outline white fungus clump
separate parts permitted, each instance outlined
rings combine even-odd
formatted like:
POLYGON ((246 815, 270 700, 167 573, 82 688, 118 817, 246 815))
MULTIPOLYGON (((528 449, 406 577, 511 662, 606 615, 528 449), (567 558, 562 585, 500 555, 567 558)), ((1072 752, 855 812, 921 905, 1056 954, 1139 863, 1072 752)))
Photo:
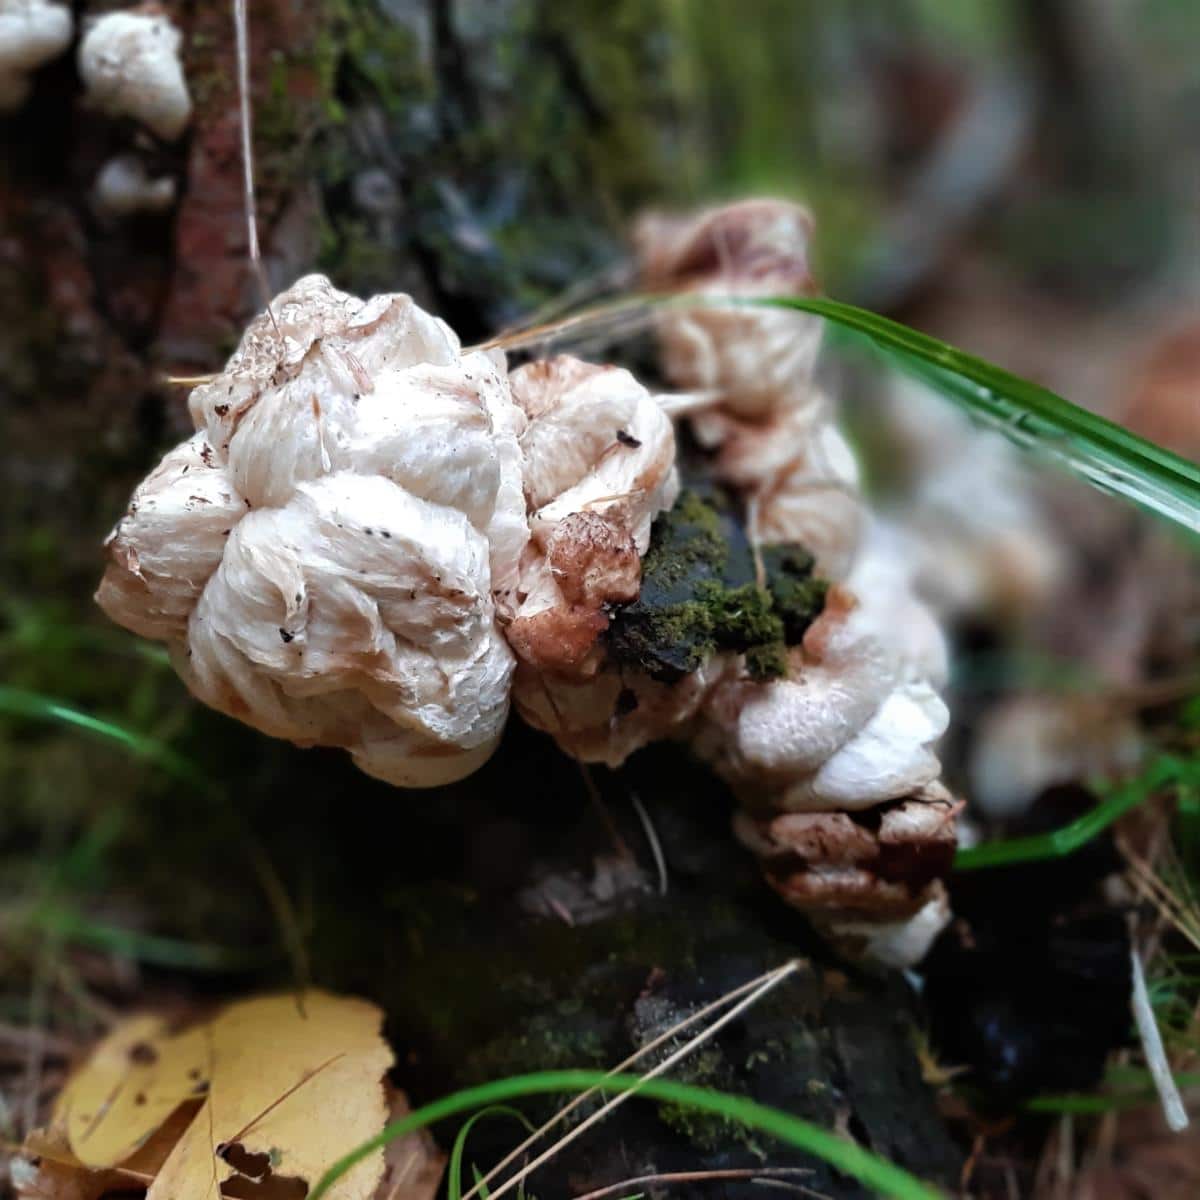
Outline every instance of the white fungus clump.
POLYGON ((1135 768, 1142 748, 1135 723, 1124 713, 1089 696, 1069 693, 1021 694, 991 705, 980 717, 968 765, 973 807, 991 820, 1010 820, 1028 813, 1042 792, 1051 787, 1135 768))
POLYGON ((756 680, 736 659, 712 681, 689 728, 692 745, 729 783, 747 811, 738 823, 739 836, 759 854, 772 885, 845 946, 891 962, 916 961, 950 916, 938 878, 953 851, 956 805, 936 782, 941 770, 934 746, 947 727, 948 712, 937 691, 946 681, 946 647, 936 620, 915 594, 901 539, 866 515, 855 457, 836 426, 834 405, 813 380, 821 334, 820 321, 805 313, 727 302, 808 293, 811 219, 805 211, 782 201, 748 201, 682 218, 648 218, 639 226, 638 243, 646 286, 705 302, 667 308, 658 322, 664 370, 672 383, 702 396, 687 418, 715 476, 732 490, 744 509, 748 534, 761 553, 775 546, 801 545, 816 558, 817 573, 831 582, 823 613, 788 650, 782 679, 756 680), (880 875, 878 839, 850 815, 870 813, 887 824, 897 818, 935 870, 893 880, 880 875), (835 830, 858 846, 838 867, 835 830), (786 882, 774 864, 786 864, 786 882), (796 839, 810 847, 807 860, 796 839))
POLYGON ((903 576, 868 553, 845 585, 830 590, 823 613, 790 652, 786 678, 762 684, 737 676, 722 681, 705 710, 708 726, 699 736, 698 747, 750 807, 800 811, 863 810, 918 790, 937 779, 941 767, 932 748, 948 726, 948 712, 936 689, 945 683, 946 651, 940 630, 921 604, 903 586, 903 576))
POLYGON ((142 159, 135 154, 123 154, 110 159, 101 169, 93 186, 92 198, 97 213, 104 217, 122 218, 145 212, 163 212, 174 204, 176 196, 175 182, 170 176, 151 178, 142 159))
POLYGON ((73 19, 69 7, 51 0, 0 0, 0 112, 13 111, 21 105, 28 95, 31 72, 64 51, 70 42, 73 30, 73 19))
POLYGON ((78 60, 87 102, 111 116, 131 118, 169 142, 181 136, 191 116, 191 102, 180 57, 181 34, 165 14, 148 9, 133 9, 102 14, 86 31, 79 47, 78 60))
MULTIPOLYGON (((110 564, 97 598, 125 626, 166 642, 187 685, 205 702, 276 737, 349 749, 362 769, 399 785, 433 785, 468 775, 496 746, 512 698, 523 717, 580 760, 617 766, 638 748, 665 737, 686 741, 727 780, 742 806, 735 830, 759 856, 768 882, 844 948, 896 966, 915 962, 950 917, 942 879, 954 854, 957 803, 940 784, 936 744, 946 727, 946 647, 936 620, 916 597, 903 539, 865 513, 854 456, 836 426, 832 402, 813 382, 821 325, 808 315, 755 308, 670 309, 660 324, 666 375, 692 395, 678 411, 699 446, 696 485, 681 495, 678 440, 666 407, 627 371, 560 356, 505 374, 502 356, 462 352, 454 333, 404 295, 354 299, 313 275, 280 296, 251 326, 222 374, 193 392, 188 406, 197 432, 147 479, 109 540, 110 564)), ((641 226, 648 284, 707 297, 807 292, 809 216, 793 205, 767 200, 641 226)))
POLYGON ((600 638, 608 626, 611 607, 636 600, 653 518, 673 504, 679 492, 673 426, 649 392, 627 371, 561 357, 521 367, 511 375, 513 398, 529 422, 521 439, 531 537, 522 560, 517 607, 506 636, 520 659, 513 695, 519 710, 530 723, 555 735, 567 751, 585 760, 617 763, 639 746, 666 733, 660 723, 669 717, 647 702, 638 720, 624 725, 617 739, 612 733, 624 683, 606 660, 600 638))
POLYGON ((819 322, 799 320, 794 312, 721 303, 731 297, 748 298, 813 293, 807 250, 814 222, 806 209, 782 200, 754 199, 685 216, 649 214, 639 222, 634 234, 645 285, 653 291, 684 291, 698 299, 715 302, 664 311, 659 326, 665 372, 677 386, 693 391, 719 391, 723 408, 736 418, 761 418, 779 409, 782 397, 795 396, 798 383, 806 383, 821 344, 819 322))
POLYGON ((518 439, 525 418, 512 404, 502 361, 484 353, 463 354, 451 329, 402 295, 381 295, 364 302, 336 290, 322 276, 308 276, 284 293, 248 329, 222 374, 193 391, 188 405, 197 431, 142 484, 108 541, 110 562, 96 599, 119 624, 167 642, 177 669, 200 700, 265 732, 304 745, 344 746, 366 772, 401 786, 428 786, 463 777, 480 765, 496 745, 507 716, 513 659, 499 628, 495 596, 515 581, 526 534, 518 439))

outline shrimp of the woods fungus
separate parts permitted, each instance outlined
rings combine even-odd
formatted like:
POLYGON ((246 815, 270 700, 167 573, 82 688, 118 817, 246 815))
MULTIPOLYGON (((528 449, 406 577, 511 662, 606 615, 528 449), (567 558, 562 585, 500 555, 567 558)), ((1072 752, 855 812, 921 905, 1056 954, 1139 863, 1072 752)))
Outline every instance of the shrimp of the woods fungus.
MULTIPOLYGON (((740 803, 735 832, 761 859, 769 883, 845 950, 893 965, 917 961, 949 916, 941 880, 954 850, 956 804, 941 786, 933 744, 946 727, 944 640, 860 496, 855 461, 813 376, 821 330, 799 313, 716 306, 673 308, 660 319, 664 375, 691 398, 687 405, 666 404, 626 370, 562 356, 508 370, 499 350, 464 352, 451 328, 402 294, 359 300, 310 275, 284 292, 248 328, 224 372, 193 390, 188 406, 196 431, 145 479, 107 541, 109 564, 96 598, 117 623, 166 643, 179 674, 202 701, 275 737, 347 749, 364 771, 401 787, 433 786, 469 776, 496 748, 511 705, 577 759, 617 766, 639 747, 663 738, 685 741, 729 783, 740 803)), ((808 290, 809 216, 791 204, 757 200, 678 220, 645 218, 636 238, 648 286, 704 294, 770 295, 808 290)))

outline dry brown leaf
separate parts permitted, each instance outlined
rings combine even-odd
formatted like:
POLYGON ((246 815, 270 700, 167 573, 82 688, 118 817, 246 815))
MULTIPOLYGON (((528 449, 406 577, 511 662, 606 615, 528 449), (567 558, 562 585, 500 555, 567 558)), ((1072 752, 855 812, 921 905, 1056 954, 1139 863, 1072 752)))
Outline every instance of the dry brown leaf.
MULTIPOLYGON (((447 1159, 446 1155, 440 1151, 427 1129, 418 1129, 389 1142, 385 1149, 385 1166, 383 1175, 373 1200, 433 1200, 440 1186, 447 1159)), ((388 1119, 389 1124, 407 1115, 411 1111, 405 1094, 391 1089, 388 1119)))
MULTIPOLYGON (((331 1164, 381 1129, 390 1112, 408 1111, 402 1095, 385 1096, 383 1076, 394 1058, 380 1034, 381 1012, 365 1001, 310 990, 303 995, 267 996, 231 1004, 207 1021, 174 1033, 160 1017, 138 1016, 116 1028, 70 1081, 58 1101, 50 1129, 30 1136, 24 1150, 36 1163, 21 1181, 21 1194, 43 1200, 92 1200, 109 1189, 147 1187, 147 1200, 300 1200, 331 1164)), ((400 1142, 385 1158, 382 1149, 342 1176, 330 1189, 332 1200, 366 1200, 379 1190, 392 1200, 423 1200, 434 1195, 444 1159, 427 1138, 400 1142)))

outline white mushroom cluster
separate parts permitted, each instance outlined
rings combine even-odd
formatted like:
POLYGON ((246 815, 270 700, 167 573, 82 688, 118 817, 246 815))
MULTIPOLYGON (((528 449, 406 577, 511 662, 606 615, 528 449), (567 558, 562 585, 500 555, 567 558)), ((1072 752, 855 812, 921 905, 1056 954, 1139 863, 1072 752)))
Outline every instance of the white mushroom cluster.
MULTIPOLYGON (((405 787, 441 784, 474 771, 497 744, 512 699, 522 716, 581 760, 618 765, 641 746, 664 737, 686 741, 727 780, 741 803, 737 834, 760 855, 769 882, 843 944, 893 964, 915 961, 949 917, 941 880, 953 852, 956 803, 940 785, 935 743, 945 729, 945 648, 938 625, 913 593, 909 567, 892 534, 865 514, 854 459, 812 377, 820 336, 816 320, 766 309, 674 308, 662 318, 666 373, 703 403, 685 417, 705 481, 681 486, 680 444, 663 404, 626 370, 560 357, 507 371, 499 352, 464 352, 448 327, 401 294, 359 300, 310 275, 253 322, 223 372, 190 395, 195 434, 148 476, 108 541, 110 561, 97 600, 120 624, 166 643, 187 686, 210 706, 296 744, 344 746, 366 772, 405 787)), ((808 215, 788 204, 761 201, 642 228, 643 251, 654 285, 701 295, 761 295, 807 288, 808 215)))
POLYGON ((167 142, 180 137, 191 116, 191 101, 180 57, 182 36, 166 14, 152 5, 102 14, 86 28, 78 52, 79 71, 84 85, 86 102, 111 116, 131 118, 167 142))
POLYGON ((69 7, 54 0, 0 0, 0 113, 15 110, 24 102, 29 92, 31 72, 64 51, 70 42, 73 31, 73 17, 69 7))
MULTIPOLYGON (((941 768, 933 748, 949 719, 937 689, 946 681, 946 647, 936 620, 916 596, 904 553, 892 533, 866 516, 853 455, 834 424, 831 403, 812 379, 820 340, 819 321, 800 313, 758 307, 668 307, 659 320, 665 370, 673 383, 709 394, 710 406, 689 418, 716 471, 743 499, 751 536, 760 547, 797 542, 815 553, 819 571, 832 582, 823 613, 788 652, 786 675, 773 681, 754 680, 742 669, 726 669, 705 699, 692 734, 694 748, 728 780, 746 809, 737 831, 763 858, 769 881, 837 937, 862 942, 862 917, 870 916, 868 949, 887 961, 918 959, 950 916, 940 880, 952 851, 956 805, 936 782, 941 768), (899 883, 874 869, 880 840, 897 821, 911 838, 929 843, 899 883), (868 854, 858 813, 879 825, 868 854)), ((803 210, 781 201, 748 201, 680 219, 649 218, 639 228, 638 242, 648 286, 708 301, 810 291, 807 250, 812 221, 803 210)))
POLYGON ((206 703, 267 733, 307 745, 343 746, 368 773, 402 786, 436 785, 470 774, 494 749, 506 720, 513 658, 497 623, 497 598, 514 585, 526 536, 518 438, 524 418, 511 402, 502 361, 483 353, 463 354, 451 329, 402 295, 381 295, 364 302, 336 290, 321 276, 299 280, 250 326, 223 373, 192 392, 189 406, 197 432, 144 481, 108 541, 110 562, 96 599, 115 620, 137 632, 166 641, 188 687, 206 703))

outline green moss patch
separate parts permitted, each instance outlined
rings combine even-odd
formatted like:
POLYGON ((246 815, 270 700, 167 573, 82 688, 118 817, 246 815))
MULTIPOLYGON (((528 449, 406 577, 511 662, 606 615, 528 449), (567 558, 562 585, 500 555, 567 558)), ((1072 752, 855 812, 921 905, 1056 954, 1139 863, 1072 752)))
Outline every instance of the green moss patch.
POLYGON ((655 521, 649 548, 642 564, 642 585, 638 600, 615 613, 608 634, 609 651, 617 661, 646 671, 652 677, 669 683, 699 668, 709 656, 721 650, 744 654, 752 679, 780 678, 786 672, 786 647, 796 644, 823 607, 826 584, 812 576, 813 558, 802 546, 791 544, 764 548, 761 557, 766 586, 758 585, 755 559, 744 526, 727 494, 712 485, 695 485, 684 489, 674 507, 655 521))

